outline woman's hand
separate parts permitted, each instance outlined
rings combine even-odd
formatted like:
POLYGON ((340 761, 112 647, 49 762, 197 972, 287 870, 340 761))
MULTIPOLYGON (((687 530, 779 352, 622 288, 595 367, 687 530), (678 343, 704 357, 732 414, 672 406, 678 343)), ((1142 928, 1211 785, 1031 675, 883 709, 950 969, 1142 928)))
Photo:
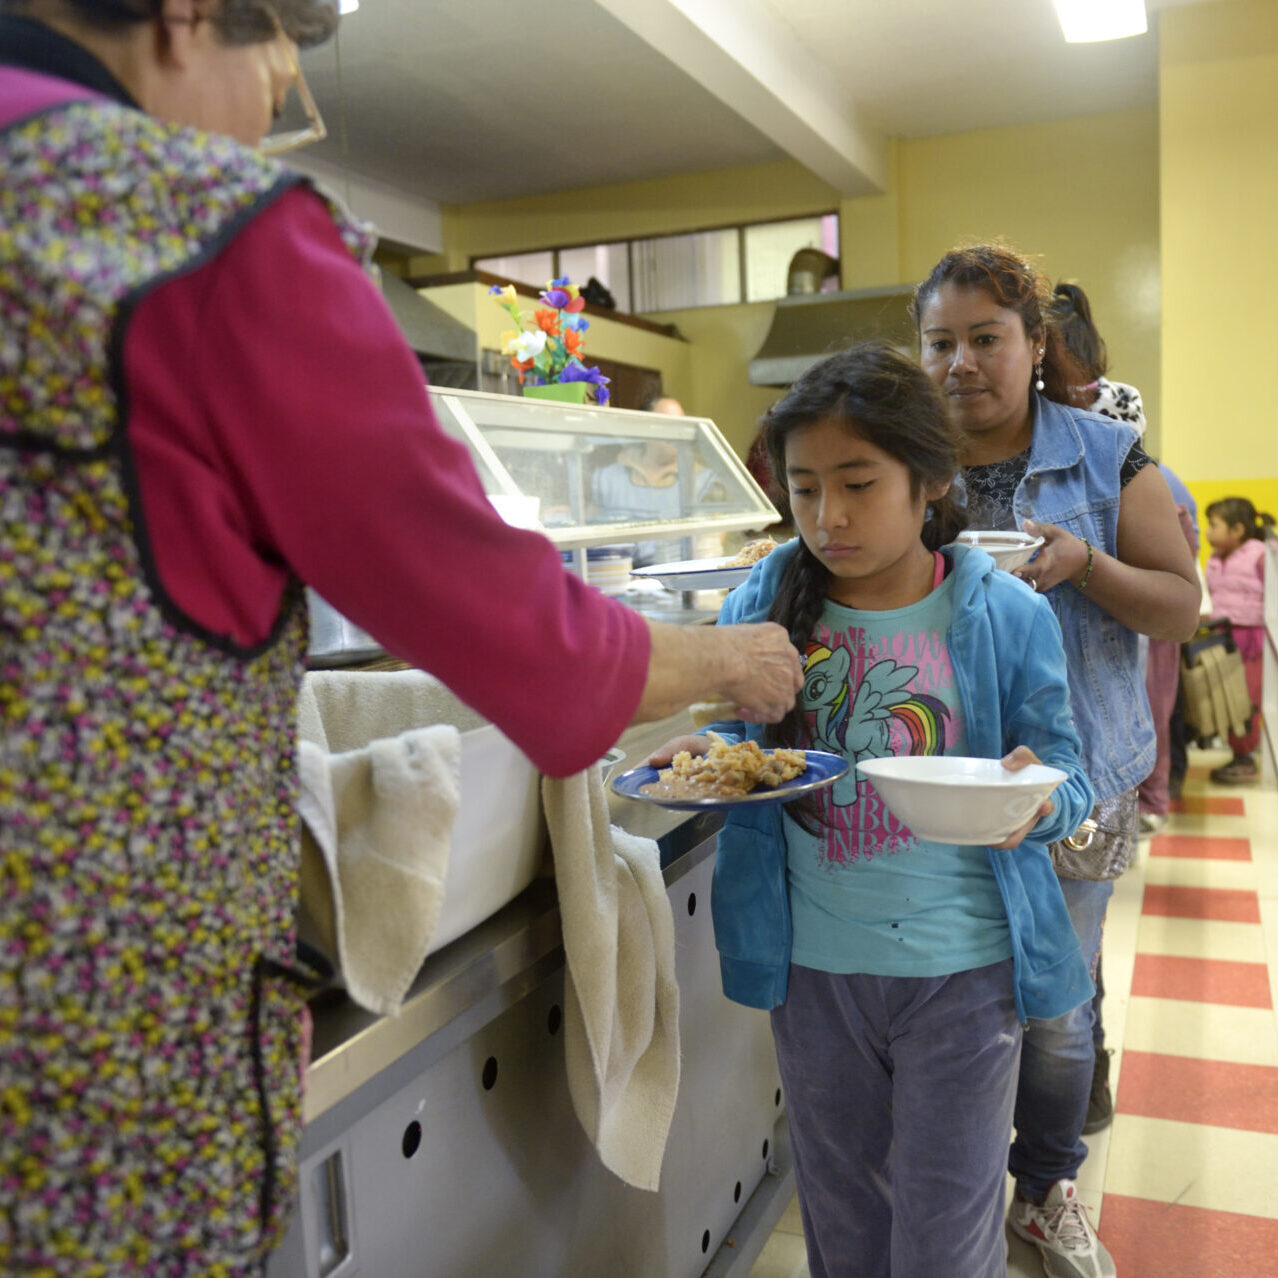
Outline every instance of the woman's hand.
POLYGON ((646 761, 649 766, 656 768, 668 766, 676 754, 685 751, 697 756, 707 753, 713 743, 707 737, 699 735, 685 735, 671 739, 650 754, 646 761))
POLYGON ((1065 581, 1076 583, 1081 582, 1086 572, 1088 559, 1087 545, 1078 537, 1061 527, 1027 520, 1024 524, 1024 531, 1034 537, 1043 536, 1045 543, 1032 561, 1013 570, 1013 574, 1023 580, 1037 591, 1044 592, 1065 581))
POLYGON ((1165 479, 1156 465, 1146 465, 1120 491, 1115 554, 1093 547, 1091 572, 1087 568, 1087 548, 1081 539, 1058 527, 1025 520, 1025 531, 1046 538, 1037 558, 1014 573, 1042 592, 1064 581, 1072 582, 1095 604, 1131 630, 1155 638, 1182 642, 1191 637, 1197 627, 1201 590, 1193 556, 1165 479))
POLYGON ((772 622, 707 626, 683 626, 648 621, 652 641, 647 682, 634 721, 643 722, 663 718, 698 701, 713 699, 728 703, 735 708, 734 718, 754 723, 779 722, 790 709, 803 685, 803 670, 799 655, 784 628, 772 622))
POLYGON ((804 684, 803 666, 797 650, 783 627, 771 622, 695 628, 720 642, 723 649, 721 675, 710 685, 719 698, 736 706, 736 718, 753 723, 775 723, 782 719, 793 705, 804 684))
MULTIPOLYGON (((1049 798, 1044 800, 1030 820, 1004 840, 990 846, 996 849, 1011 849, 1017 847, 1038 823, 1043 818, 1051 814, 1055 809, 1055 803, 1049 798)), ((1002 766, 1009 771, 1018 771, 1031 764, 1037 764, 1041 762, 1037 755, 1027 746, 1018 746, 1001 760, 1002 766)))

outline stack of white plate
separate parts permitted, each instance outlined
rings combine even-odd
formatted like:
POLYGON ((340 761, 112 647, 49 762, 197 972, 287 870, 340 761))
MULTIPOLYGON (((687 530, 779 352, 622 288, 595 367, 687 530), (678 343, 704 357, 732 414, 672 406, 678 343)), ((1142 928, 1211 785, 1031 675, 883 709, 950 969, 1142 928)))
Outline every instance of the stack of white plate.
POLYGON ((627 546, 590 547, 587 552, 587 581, 604 593, 610 595, 623 593, 630 588, 633 562, 633 547, 627 546))

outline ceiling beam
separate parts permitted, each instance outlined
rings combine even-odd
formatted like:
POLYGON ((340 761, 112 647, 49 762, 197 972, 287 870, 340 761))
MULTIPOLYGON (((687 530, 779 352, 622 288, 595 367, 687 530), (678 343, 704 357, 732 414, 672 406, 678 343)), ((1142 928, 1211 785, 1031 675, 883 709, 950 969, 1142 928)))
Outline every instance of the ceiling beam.
POLYGON ((885 137, 865 120, 848 91, 788 27, 756 0, 598 0, 595 2, 825 182, 847 197, 879 193, 888 186, 885 137))
POLYGON ((324 184, 345 203, 350 212, 373 225, 380 239, 392 241, 421 253, 436 253, 443 250, 442 210, 437 202, 356 172, 351 169, 308 151, 289 155, 289 164, 324 184))

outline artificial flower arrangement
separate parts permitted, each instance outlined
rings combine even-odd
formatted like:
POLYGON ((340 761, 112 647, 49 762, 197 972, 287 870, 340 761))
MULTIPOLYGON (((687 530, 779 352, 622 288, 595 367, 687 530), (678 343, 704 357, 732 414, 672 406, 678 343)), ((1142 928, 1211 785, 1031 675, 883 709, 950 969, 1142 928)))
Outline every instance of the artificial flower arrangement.
POLYGON ((539 296, 543 304, 532 312, 520 310, 514 285, 493 286, 489 291, 516 322, 519 329, 503 333, 503 353, 510 356, 512 366, 518 371, 520 383, 531 386, 577 382, 593 384, 596 403, 603 405, 609 401, 608 380, 597 367, 587 368, 580 358, 588 322, 580 313, 586 305, 578 289, 565 277, 550 281, 539 296))

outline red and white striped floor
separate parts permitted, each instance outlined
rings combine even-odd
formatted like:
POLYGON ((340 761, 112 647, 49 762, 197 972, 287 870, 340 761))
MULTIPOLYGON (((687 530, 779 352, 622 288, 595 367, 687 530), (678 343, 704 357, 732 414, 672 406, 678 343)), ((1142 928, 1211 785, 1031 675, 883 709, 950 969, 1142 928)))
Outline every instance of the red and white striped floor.
MULTIPOLYGON (((1119 1278, 1273 1278, 1278 1275, 1278 1029, 1273 1002, 1278 983, 1278 794, 1269 780, 1244 788, 1215 786, 1206 776, 1228 753, 1194 751, 1183 797, 1163 831, 1141 845, 1140 861, 1118 882, 1108 915, 1103 947, 1106 990, 1104 1016, 1117 1111, 1111 1128, 1088 1139, 1091 1152, 1079 1175, 1079 1190, 1116 1262, 1119 1278)), ((798 1210, 791 1206, 751 1272, 751 1278, 807 1278, 798 1210)), ((1043 1270, 1034 1248, 1012 1237, 1008 1278, 1041 1278, 1043 1270)))

